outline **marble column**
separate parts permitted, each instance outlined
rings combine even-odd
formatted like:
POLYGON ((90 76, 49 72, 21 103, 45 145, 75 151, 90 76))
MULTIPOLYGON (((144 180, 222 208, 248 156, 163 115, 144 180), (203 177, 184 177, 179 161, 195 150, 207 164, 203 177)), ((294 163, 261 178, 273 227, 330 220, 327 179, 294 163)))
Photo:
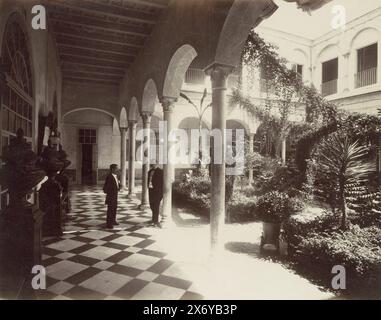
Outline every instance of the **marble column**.
POLYGON ((136 120, 130 120, 128 121, 129 125, 129 154, 128 167, 129 165, 128 174, 128 196, 131 197, 133 196, 135 189, 135 164, 136 142, 136 120))
POLYGON ((121 188, 124 189, 126 188, 126 138, 127 128, 122 128, 121 126, 120 130, 121 136, 121 158, 120 162, 121 162, 120 166, 121 170, 121 188))
MULTIPOLYGON (((249 147, 250 153, 253 153, 254 151, 254 138, 255 134, 253 133, 251 133, 249 137, 249 147)), ((253 176, 253 169, 251 169, 253 168, 249 169, 249 174, 248 181, 249 179, 249 184, 253 184, 254 181, 253 176)))
POLYGON ((221 132, 221 140, 215 144, 215 137, 212 137, 211 146, 212 146, 211 165, 211 206, 210 211, 211 245, 212 253, 219 252, 223 246, 220 236, 225 223, 225 173, 226 129, 226 123, 227 103, 226 99, 227 83, 227 76, 233 71, 232 67, 225 66, 217 64, 212 64, 205 72, 211 76, 212 90, 212 129, 221 132))
POLYGON ((170 134, 173 129, 172 121, 174 104, 177 99, 167 97, 163 97, 162 101, 161 101, 163 109, 164 117, 164 121, 166 130, 164 130, 164 138, 166 142, 164 145, 164 155, 163 174, 164 178, 163 185, 163 199, 162 214, 162 218, 161 222, 164 227, 168 227, 173 225, 172 214, 172 186, 174 175, 174 166, 172 162, 170 150, 173 142, 172 141, 170 134))
POLYGON ((150 129, 151 113, 143 112, 141 115, 143 123, 144 137, 143 144, 144 152, 143 150, 142 173, 142 186, 141 201, 140 208, 145 209, 149 207, 148 183, 148 174, 150 162, 150 129))

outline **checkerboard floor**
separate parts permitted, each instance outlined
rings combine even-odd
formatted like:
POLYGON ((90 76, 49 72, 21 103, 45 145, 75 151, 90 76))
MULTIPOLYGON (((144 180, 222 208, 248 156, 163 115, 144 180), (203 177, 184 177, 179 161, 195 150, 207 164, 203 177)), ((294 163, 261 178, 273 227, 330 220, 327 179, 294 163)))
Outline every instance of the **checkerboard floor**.
POLYGON ((196 291, 191 279, 187 279, 182 272, 175 272, 181 270, 181 263, 170 258, 166 252, 159 251, 160 247, 156 246, 156 236, 166 230, 146 226, 151 218, 150 211, 145 212, 138 209, 139 202, 138 198, 128 200, 125 194, 120 195, 117 219, 120 225, 111 230, 106 228, 105 222, 106 216, 105 196, 100 187, 77 187, 71 191, 72 211, 69 216, 69 222, 66 223, 63 236, 59 238, 45 238, 43 242, 43 264, 47 271, 47 290, 42 290, 39 294, 39 299, 142 299, 146 300, 159 299, 203 299, 202 295, 196 291))

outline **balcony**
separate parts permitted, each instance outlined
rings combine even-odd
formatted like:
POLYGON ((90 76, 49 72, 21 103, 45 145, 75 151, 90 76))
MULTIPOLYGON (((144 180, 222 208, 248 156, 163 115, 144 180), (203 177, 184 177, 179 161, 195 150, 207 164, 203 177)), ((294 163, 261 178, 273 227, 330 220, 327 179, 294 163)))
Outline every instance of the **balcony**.
POLYGON ((323 97, 327 96, 338 93, 337 92, 337 88, 338 80, 336 79, 322 83, 321 87, 321 91, 323 97))
POLYGON ((372 85, 377 83, 377 67, 373 68, 361 71, 356 74, 355 75, 355 88, 358 88, 367 86, 372 85))

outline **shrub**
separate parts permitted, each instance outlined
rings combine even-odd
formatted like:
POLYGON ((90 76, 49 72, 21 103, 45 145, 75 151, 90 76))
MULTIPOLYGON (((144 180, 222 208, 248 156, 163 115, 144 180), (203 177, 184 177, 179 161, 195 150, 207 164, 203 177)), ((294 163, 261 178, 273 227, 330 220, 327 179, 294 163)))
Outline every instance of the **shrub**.
POLYGON ((272 191, 260 197, 255 208, 255 213, 261 221, 268 222, 279 223, 283 221, 289 217, 302 209, 303 205, 301 201, 297 198, 291 198, 288 194, 276 191, 272 191))
POLYGON ((340 219, 339 217, 329 212, 326 212, 321 209, 317 211, 313 212, 313 208, 308 207, 305 211, 295 215, 286 220, 283 225, 283 232, 282 234, 284 238, 288 243, 289 247, 289 253, 291 257, 298 249, 300 244, 304 239, 309 238, 311 234, 316 233, 330 232, 336 229, 340 219))
POLYGON ((210 180, 208 176, 192 176, 189 181, 175 182, 173 186, 173 192, 176 198, 181 201, 185 202, 204 215, 208 215, 210 207, 210 180))
POLYGON ((252 221, 256 218, 254 214, 257 200, 257 197, 253 196, 248 196, 241 192, 235 192, 231 200, 226 207, 228 219, 229 222, 243 222, 252 221))
POLYGON ((347 289, 351 291, 374 290, 379 293, 381 289, 381 231, 378 227, 373 227, 361 229, 359 226, 351 226, 351 228, 345 231, 336 231, 328 233, 314 233, 303 239, 299 245, 295 254, 295 258, 298 264, 318 272, 320 277, 323 276, 323 280, 330 281, 332 278, 332 267, 336 265, 341 265, 345 267, 347 283, 347 289))

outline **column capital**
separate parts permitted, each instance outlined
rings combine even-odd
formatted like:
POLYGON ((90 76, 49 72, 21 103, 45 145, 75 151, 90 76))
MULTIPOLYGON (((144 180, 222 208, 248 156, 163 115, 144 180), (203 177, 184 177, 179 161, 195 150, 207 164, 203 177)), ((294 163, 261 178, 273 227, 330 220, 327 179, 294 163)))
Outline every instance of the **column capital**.
POLYGON ((163 97, 161 100, 161 102, 163 109, 164 112, 172 112, 174 107, 174 103, 177 102, 177 98, 169 97, 163 97))
POLYGON ((137 120, 128 120, 128 126, 131 127, 135 127, 137 123, 137 120))
POLYGON ((142 113, 141 111, 141 115, 140 113, 143 123, 151 122, 150 121, 152 115, 152 112, 144 111, 142 113))
POLYGON ((214 62, 205 68, 204 71, 206 74, 212 77, 213 77, 214 74, 218 74, 222 75, 226 77, 232 73, 235 69, 236 68, 235 66, 227 65, 216 62, 214 62))

